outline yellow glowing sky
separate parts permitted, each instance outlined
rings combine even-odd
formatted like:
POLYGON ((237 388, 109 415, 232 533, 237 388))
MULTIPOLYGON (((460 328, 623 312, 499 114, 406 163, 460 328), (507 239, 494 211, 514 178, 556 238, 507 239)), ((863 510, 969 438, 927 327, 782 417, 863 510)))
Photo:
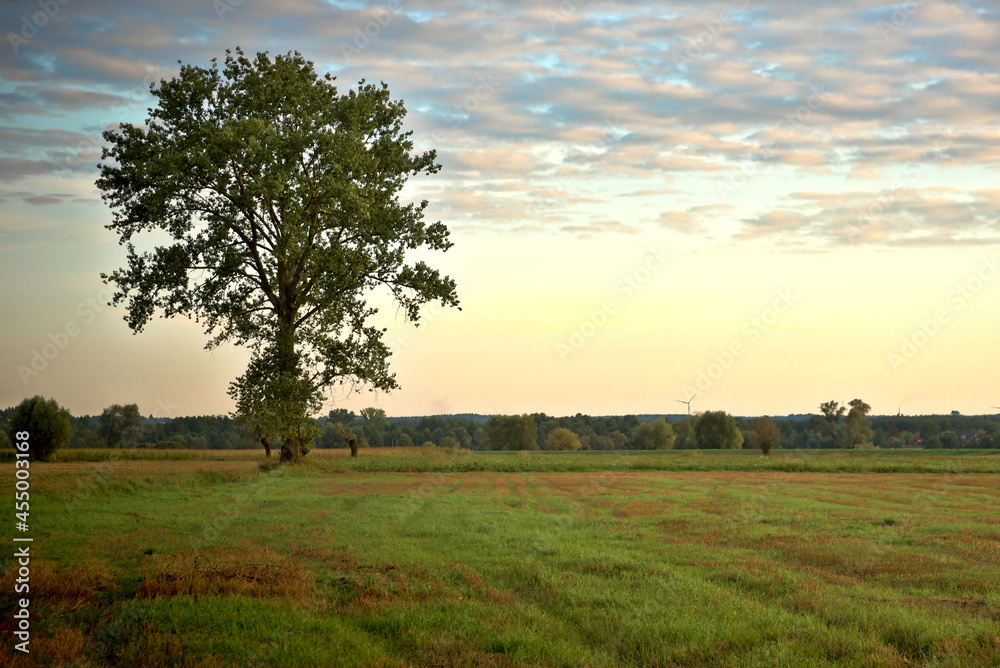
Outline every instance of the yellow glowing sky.
MULTIPOLYGON (((393 393, 334 394, 331 404, 356 409, 376 404, 392 415, 470 412, 491 413, 607 414, 681 412, 690 387, 699 393, 692 405, 695 410, 723 409, 740 414, 811 412, 824 400, 862 397, 881 413, 894 413, 901 402, 906 412, 988 412, 995 381, 991 342, 1000 325, 1000 280, 988 279, 966 300, 953 291, 968 284, 996 256, 976 249, 796 254, 729 249, 681 254, 670 252, 667 238, 652 235, 585 239, 556 239, 456 233, 456 245, 437 263, 459 281, 462 311, 429 307, 420 328, 401 321, 390 304, 383 310, 400 390, 393 393), (920 325, 946 312, 933 337, 922 338, 920 325), (915 342, 914 351, 904 350, 904 338, 915 342)), ((57 397, 77 414, 94 413, 110 403, 136 401, 145 415, 228 413, 227 383, 242 372, 247 353, 228 347, 210 353, 201 349, 206 338, 193 322, 156 320, 142 335, 133 336, 114 309, 93 309, 86 300, 101 297, 101 281, 83 275, 78 285, 22 284, 5 295, 19 318, 4 322, 0 331, 10 355, 0 403, 12 404, 31 393, 57 397), (80 330, 38 375, 11 377, 12 366, 30 367, 32 351, 55 344, 71 322, 80 330), (44 287, 49 301, 37 298, 44 287)), ((23 260, 14 263, 26 277, 40 273, 23 260)))

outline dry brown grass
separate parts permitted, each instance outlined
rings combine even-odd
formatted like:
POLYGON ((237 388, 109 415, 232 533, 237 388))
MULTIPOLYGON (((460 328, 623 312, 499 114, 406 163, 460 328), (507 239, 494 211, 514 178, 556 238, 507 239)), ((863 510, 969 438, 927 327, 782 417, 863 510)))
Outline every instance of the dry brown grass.
MULTIPOLYGON (((114 587, 115 574, 103 564, 95 559, 89 558, 79 564, 63 565, 41 558, 35 557, 30 562, 31 578, 31 596, 43 598, 48 601, 61 603, 73 608, 89 605, 96 596, 102 592, 114 587)), ((18 569, 10 568, 0 581, 0 586, 4 592, 12 592, 18 569)))
POLYGON ((282 597, 303 603, 316 591, 316 580, 292 558, 280 556, 268 549, 237 552, 208 555, 189 554, 173 555, 151 555, 143 570, 144 578, 135 597, 141 599, 183 595, 200 596, 233 594, 257 598, 282 597))
MULTIPOLYGON (((39 601, 45 602, 48 617, 54 619, 61 615, 98 606, 103 593, 116 587, 116 574, 96 559, 88 558, 78 564, 64 565, 35 556, 30 562, 32 607, 39 601)), ((0 621, 0 633, 6 640, 0 648, 0 666, 48 666, 57 667, 79 665, 82 655, 87 646, 87 636, 78 629, 71 628, 55 620, 50 626, 39 627, 37 617, 32 620, 34 627, 30 642, 31 653, 27 656, 13 650, 13 619, 6 615, 0 621)), ((12 592, 17 568, 10 568, 0 581, 3 592, 12 592)))

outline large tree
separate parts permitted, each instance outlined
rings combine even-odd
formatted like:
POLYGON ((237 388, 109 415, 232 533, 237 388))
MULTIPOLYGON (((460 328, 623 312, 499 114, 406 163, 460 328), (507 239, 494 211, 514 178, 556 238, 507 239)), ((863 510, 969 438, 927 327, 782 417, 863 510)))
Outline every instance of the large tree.
POLYGON ((13 410, 7 421, 9 439, 15 443, 27 441, 29 445, 29 452, 32 459, 46 461, 59 449, 70 441, 72 434, 71 417, 69 411, 61 406, 54 400, 38 396, 26 399, 13 410))
POLYGON ((389 350, 370 318, 378 311, 367 302, 376 289, 386 289, 409 320, 418 321, 420 306, 432 300, 457 307, 454 281, 412 257, 418 249, 446 251, 451 245, 445 225, 422 220, 427 202, 404 203, 399 194, 409 176, 438 172, 435 151, 416 152, 409 132, 403 132, 404 104, 391 98, 387 86, 361 83, 341 95, 331 75, 317 76, 313 64, 296 52, 271 58, 263 52, 250 59, 238 47, 221 67, 182 66, 177 77, 150 87, 158 102, 144 126, 126 124, 106 133, 98 188, 115 215, 109 227, 127 248, 127 266, 101 277, 117 286, 112 302, 126 304, 128 325, 139 333, 158 310, 166 317, 192 316, 205 325, 210 349, 227 342, 250 347, 254 356, 247 373, 230 388, 239 407, 260 413, 244 417, 280 427, 283 462, 302 456, 302 417, 326 388, 338 383, 389 390, 398 386, 388 367, 389 350), (141 251, 134 238, 144 232, 170 236, 170 242, 141 251), (284 390, 299 398, 294 408, 284 390))
POLYGON ((844 431, 839 422, 848 407, 839 404, 836 400, 832 400, 819 405, 823 416, 819 431, 833 443, 835 447, 842 447, 845 440, 844 431))
POLYGON ((143 427, 137 404, 123 405, 115 404, 104 409, 99 419, 98 433, 109 448, 114 448, 123 443, 137 439, 142 433, 143 427))
POLYGON ((761 449, 763 455, 769 455, 770 451, 780 443, 781 437, 781 431, 779 426, 768 417, 762 416, 754 419, 752 423, 752 429, 749 435, 752 446, 761 449))
POLYGON ((867 416, 871 409, 870 405, 859 399, 855 399, 849 402, 850 408, 846 420, 847 442, 850 448, 871 447, 873 439, 873 433, 870 421, 867 416))

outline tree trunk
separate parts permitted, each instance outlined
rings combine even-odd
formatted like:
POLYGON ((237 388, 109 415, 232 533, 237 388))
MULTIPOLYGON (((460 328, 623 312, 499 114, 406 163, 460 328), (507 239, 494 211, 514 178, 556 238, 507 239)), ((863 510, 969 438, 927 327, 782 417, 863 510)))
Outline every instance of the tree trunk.
POLYGON ((297 436, 290 438, 286 438, 282 445, 280 459, 281 463, 289 462, 296 463, 300 461, 303 455, 302 452, 301 441, 297 436))
POLYGON ((350 448, 351 452, 351 457, 358 457, 358 443, 356 438, 348 438, 348 444, 350 448))
POLYGON ((267 438, 261 437, 261 442, 265 450, 266 458, 271 458, 271 448, 270 443, 267 438))
MULTIPOLYGON (((292 377, 296 373, 297 367, 294 340, 294 329, 292 325, 294 313, 290 308, 279 315, 281 319, 275 343, 276 349, 276 371, 279 377, 287 375, 292 377)), ((301 439, 298 434, 284 435, 280 456, 280 463, 290 462, 295 463, 299 462, 303 456, 301 439)), ((281 279, 283 302, 288 295, 284 278, 284 270, 279 260, 279 275, 281 279)))

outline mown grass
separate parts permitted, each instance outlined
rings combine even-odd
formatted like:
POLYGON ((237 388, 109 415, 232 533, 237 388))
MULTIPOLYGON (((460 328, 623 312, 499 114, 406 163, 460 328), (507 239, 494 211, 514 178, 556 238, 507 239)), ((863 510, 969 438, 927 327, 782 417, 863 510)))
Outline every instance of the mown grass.
MULTIPOLYGON (((32 655, 25 660, 11 652, 12 560, 4 555, 0 660, 6 665, 324 666, 329 665, 446 666, 1000 666, 1000 488, 996 474, 974 472, 988 456, 951 453, 882 459, 940 466, 941 473, 710 470, 697 471, 613 470, 651 458, 667 461, 751 462, 765 457, 694 455, 418 455, 307 458, 307 464, 261 473, 253 459, 80 462, 32 465, 32 655), (459 462, 523 462, 538 467, 585 460, 603 471, 440 471, 459 462), (417 460, 440 469, 423 472, 354 470, 375 461, 410 467, 417 460)), ((806 461, 851 461, 837 453, 806 461)))

